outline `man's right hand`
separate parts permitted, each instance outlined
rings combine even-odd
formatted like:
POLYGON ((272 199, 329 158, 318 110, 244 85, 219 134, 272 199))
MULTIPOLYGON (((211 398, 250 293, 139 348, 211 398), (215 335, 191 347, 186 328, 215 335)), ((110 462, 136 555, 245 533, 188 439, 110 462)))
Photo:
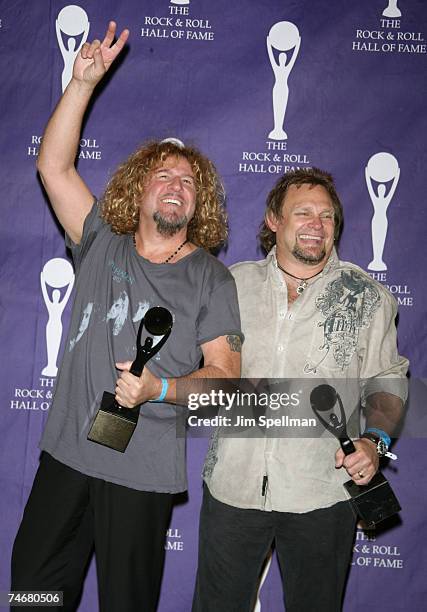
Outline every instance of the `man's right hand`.
POLYGON ((116 44, 112 44, 116 33, 116 22, 110 21, 103 41, 95 40, 90 43, 86 42, 82 47, 76 58, 73 69, 73 78, 94 88, 103 77, 122 50, 129 36, 129 29, 124 29, 115 43, 116 44))

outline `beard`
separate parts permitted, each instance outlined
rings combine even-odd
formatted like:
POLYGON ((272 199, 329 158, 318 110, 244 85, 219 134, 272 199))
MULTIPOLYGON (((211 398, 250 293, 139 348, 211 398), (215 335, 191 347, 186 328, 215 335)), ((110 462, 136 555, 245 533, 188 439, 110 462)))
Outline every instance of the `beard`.
POLYGON ((320 251, 316 254, 304 249, 296 244, 293 249, 292 253, 296 259, 307 265, 316 265, 322 262, 326 256, 326 252, 323 246, 320 251))
POLYGON ((186 215, 180 218, 175 218, 170 220, 162 216, 157 210, 153 215, 153 218, 156 223, 157 230, 161 235, 165 236, 170 237, 174 235, 188 224, 188 219, 186 215))

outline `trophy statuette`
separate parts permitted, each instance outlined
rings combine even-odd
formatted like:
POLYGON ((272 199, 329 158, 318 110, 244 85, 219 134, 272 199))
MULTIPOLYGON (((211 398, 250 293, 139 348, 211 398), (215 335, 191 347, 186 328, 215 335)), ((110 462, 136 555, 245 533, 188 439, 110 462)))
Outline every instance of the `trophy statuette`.
MULTIPOLYGON (((120 452, 125 452, 137 424, 141 406, 130 408, 123 407, 118 404, 113 393, 104 392, 100 406, 88 434, 87 439, 93 442, 103 445, 120 452)), ((170 311, 162 307, 153 307, 147 311, 139 326, 136 343, 137 349, 137 355, 129 371, 136 376, 140 376, 146 363, 162 348, 171 333, 173 322, 170 311), (144 326, 148 334, 142 347, 141 345, 141 337, 144 326), (155 344, 153 336, 160 339, 155 344)))

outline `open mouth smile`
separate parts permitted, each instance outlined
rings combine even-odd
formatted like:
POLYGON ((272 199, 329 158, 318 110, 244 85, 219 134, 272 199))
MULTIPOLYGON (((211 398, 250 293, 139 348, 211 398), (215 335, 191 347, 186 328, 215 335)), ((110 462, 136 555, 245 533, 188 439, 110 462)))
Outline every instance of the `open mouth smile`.
POLYGON ((182 201, 176 198, 170 197, 164 197, 166 198, 162 198, 161 201, 163 203, 169 204, 180 207, 183 205, 182 201))
POLYGON ((320 243, 322 240, 323 242, 323 237, 309 234, 301 234, 297 237, 301 240, 306 241, 312 241, 320 243))

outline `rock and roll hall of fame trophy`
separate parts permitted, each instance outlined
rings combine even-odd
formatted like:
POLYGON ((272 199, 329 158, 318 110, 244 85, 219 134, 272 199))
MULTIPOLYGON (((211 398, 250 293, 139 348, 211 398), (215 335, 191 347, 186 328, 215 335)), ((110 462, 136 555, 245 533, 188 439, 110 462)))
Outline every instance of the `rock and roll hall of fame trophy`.
MULTIPOLYGON (((347 481, 344 486, 351 497, 350 501, 356 514, 364 523, 365 527, 370 528, 400 511, 400 505, 385 477, 378 471, 367 485, 358 485, 352 480, 347 481)), ((347 433, 345 413, 341 398, 332 386, 324 384, 314 388, 310 395, 310 401, 313 412, 325 428, 337 438, 345 455, 349 455, 357 450, 347 433), (339 415, 336 414, 337 404, 339 408, 339 415)))
MULTIPOLYGON (((120 452, 125 451, 137 425, 140 411, 140 405, 133 408, 126 408, 119 405, 113 393, 104 392, 100 406, 88 434, 87 439, 120 452)), ((134 376, 140 376, 146 363, 163 347, 171 332, 173 323, 172 314, 164 307, 153 307, 147 311, 139 326, 136 343, 137 355, 131 366, 130 371, 134 376), (140 344, 144 328, 146 337, 143 345, 140 344)))

